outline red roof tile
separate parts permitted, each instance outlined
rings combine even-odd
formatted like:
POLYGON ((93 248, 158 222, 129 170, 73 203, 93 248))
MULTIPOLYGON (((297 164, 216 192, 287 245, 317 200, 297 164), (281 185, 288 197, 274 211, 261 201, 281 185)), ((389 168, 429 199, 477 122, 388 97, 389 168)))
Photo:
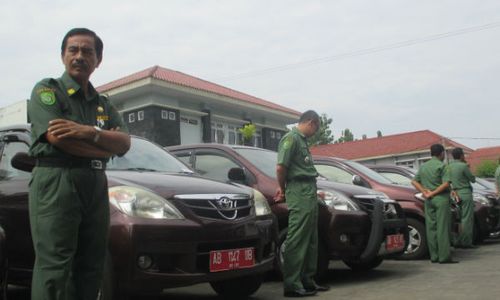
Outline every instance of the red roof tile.
POLYGON ((205 80, 176 71, 157 66, 152 67, 144 70, 113 81, 98 87, 97 90, 102 93, 149 77, 178 85, 212 93, 223 96, 229 97, 243 102, 247 102, 299 116, 301 113, 299 112, 274 103, 239 92, 205 80))
POLYGON ((496 147, 491 147, 481 148, 477 149, 468 156, 467 157, 467 162, 468 162, 472 170, 474 173, 477 167, 482 161, 489 160, 496 162, 500 157, 500 146, 494 146, 496 147))
POLYGON ((465 152, 470 152, 474 150, 437 134, 429 130, 423 130, 414 132, 404 133, 349 142, 315 146, 311 148, 311 153, 316 155, 333 156, 348 159, 356 159, 386 156, 423 150, 428 150, 431 145, 437 143, 445 143, 446 147, 459 147, 463 148, 465 152))

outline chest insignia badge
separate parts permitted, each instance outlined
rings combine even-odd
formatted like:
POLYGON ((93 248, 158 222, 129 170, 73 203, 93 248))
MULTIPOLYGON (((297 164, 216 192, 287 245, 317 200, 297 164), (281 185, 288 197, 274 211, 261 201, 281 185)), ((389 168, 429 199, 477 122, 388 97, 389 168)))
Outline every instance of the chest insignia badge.
POLYGON ((71 88, 70 87, 67 91, 68 95, 70 96, 74 94, 76 92, 75 89, 71 88))
POLYGON ((97 108, 97 112, 99 113, 103 113, 104 112, 104 108, 102 106, 98 106, 97 108))

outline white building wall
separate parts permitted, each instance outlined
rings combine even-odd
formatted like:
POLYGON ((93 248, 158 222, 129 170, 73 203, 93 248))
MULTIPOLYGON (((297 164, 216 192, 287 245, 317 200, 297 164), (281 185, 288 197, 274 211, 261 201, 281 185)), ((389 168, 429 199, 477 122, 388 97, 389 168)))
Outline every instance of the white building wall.
POLYGON ((4 107, 0 108, 0 126, 5 126, 17 124, 23 124, 28 122, 27 117, 27 100, 23 100, 18 102, 17 102, 4 107))

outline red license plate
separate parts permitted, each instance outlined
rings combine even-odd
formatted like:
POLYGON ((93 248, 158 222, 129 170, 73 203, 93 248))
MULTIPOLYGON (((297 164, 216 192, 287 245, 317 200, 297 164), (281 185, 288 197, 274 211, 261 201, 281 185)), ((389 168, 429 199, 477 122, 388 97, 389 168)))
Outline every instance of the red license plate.
POLYGON ((255 266, 255 258, 254 256, 255 252, 254 248, 243 248, 239 249, 221 250, 210 251, 210 272, 216 272, 237 269, 249 268, 255 266))
POLYGON ((400 250, 404 248, 405 244, 404 235, 402 234, 397 234, 393 235, 388 235, 386 238, 386 249, 389 251, 400 250))

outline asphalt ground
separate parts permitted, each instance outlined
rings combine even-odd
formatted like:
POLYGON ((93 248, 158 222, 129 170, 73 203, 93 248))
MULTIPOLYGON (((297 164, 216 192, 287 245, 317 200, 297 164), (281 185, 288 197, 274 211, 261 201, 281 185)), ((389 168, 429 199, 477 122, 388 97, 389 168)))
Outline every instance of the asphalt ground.
MULTIPOLYGON (((475 249, 454 249, 454 259, 461 261, 457 264, 434 264, 427 260, 410 261, 386 260, 377 269, 367 272, 353 272, 341 262, 332 262, 328 273, 323 283, 331 287, 329 291, 321 293, 306 299, 333 299, 338 300, 345 299, 382 300, 397 299, 470 299, 493 300, 500 299, 500 239, 487 241, 475 249)), ((134 297, 133 300, 193 299, 214 300, 219 298, 207 283, 189 287, 166 290, 162 296, 148 297, 134 297)), ((269 275, 264 284, 250 299, 257 300, 265 300, 284 299, 281 280, 269 275)), ((10 286, 8 299, 29 299, 29 290, 22 288, 10 286)))

